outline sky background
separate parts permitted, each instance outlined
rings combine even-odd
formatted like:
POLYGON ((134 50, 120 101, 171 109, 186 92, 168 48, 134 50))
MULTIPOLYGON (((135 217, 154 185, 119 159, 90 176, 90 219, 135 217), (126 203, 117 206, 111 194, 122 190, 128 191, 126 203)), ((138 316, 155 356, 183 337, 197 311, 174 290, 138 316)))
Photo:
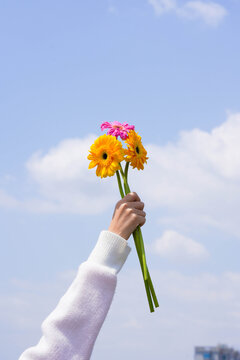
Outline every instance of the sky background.
POLYGON ((10 360, 18 358, 23 350, 37 342, 41 335, 40 324, 53 309, 72 281, 80 264, 87 259, 101 231, 109 226, 115 204, 119 199, 116 177, 101 180, 95 176, 95 170, 88 170, 88 148, 101 133, 100 124, 104 121, 118 121, 134 124, 148 153, 149 159, 143 172, 130 170, 129 180, 132 190, 137 191, 145 205, 147 221, 143 228, 148 263, 160 304, 155 314, 150 314, 133 241, 129 239, 132 251, 118 278, 118 286, 112 306, 94 348, 92 359, 137 359, 193 360, 194 346, 224 344, 240 349, 240 267, 239 263, 240 241, 240 106, 239 102, 240 88, 240 1, 169 0, 75 1, 0 1, 0 237, 1 241, 0 264, 1 281, 0 304, 1 359, 10 360))

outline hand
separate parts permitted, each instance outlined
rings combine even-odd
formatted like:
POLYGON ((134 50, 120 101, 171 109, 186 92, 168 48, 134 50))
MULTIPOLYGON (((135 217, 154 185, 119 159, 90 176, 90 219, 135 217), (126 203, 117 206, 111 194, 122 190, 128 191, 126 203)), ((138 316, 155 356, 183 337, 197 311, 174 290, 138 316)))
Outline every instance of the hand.
POLYGON ((144 204, 140 199, 138 195, 134 192, 128 194, 123 198, 116 204, 114 212, 111 223, 108 230, 119 235, 127 240, 139 224, 141 226, 145 224, 146 220, 146 214, 143 210, 144 204))

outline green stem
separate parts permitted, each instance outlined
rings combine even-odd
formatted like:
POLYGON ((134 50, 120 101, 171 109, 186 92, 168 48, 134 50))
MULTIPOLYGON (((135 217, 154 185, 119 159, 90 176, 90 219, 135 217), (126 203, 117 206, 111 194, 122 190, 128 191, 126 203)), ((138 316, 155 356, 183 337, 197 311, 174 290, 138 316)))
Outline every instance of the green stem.
POLYGON ((127 187, 127 183, 126 179, 125 174, 121 165, 121 162, 120 165, 120 170, 124 184, 126 185, 126 189, 127 187))
POLYGON ((140 245, 142 257, 143 262, 144 276, 144 280, 147 280, 148 276, 147 271, 146 258, 144 244, 141 231, 140 226, 139 225, 136 230, 138 234, 139 238, 140 245))
POLYGON ((156 295, 153 285, 148 269, 147 270, 148 274, 149 286, 151 292, 155 307, 159 307, 159 305, 156 295))
POLYGON ((124 175, 123 169, 121 163, 119 163, 120 167, 120 171, 123 179, 125 179, 125 173, 124 175))
MULTIPOLYGON (((155 292, 154 287, 149 273, 148 266, 147 269, 147 273, 148 275, 147 282, 144 278, 143 265, 141 255, 139 250, 138 249, 137 244, 136 246, 137 252, 141 268, 144 281, 145 287, 146 289, 146 283, 150 290, 154 303, 155 307, 159 307, 159 305, 155 292)), ((149 298, 147 288, 146 290, 148 298, 148 302, 149 300, 149 298)), ((151 307, 150 304, 153 302, 151 301, 150 300, 149 305, 151 311, 151 307)), ((136 240, 137 242, 137 239, 136 240)))
MULTIPOLYGON (((155 292, 152 282, 148 269, 147 267, 147 273, 149 281, 149 285, 153 299, 155 306, 155 307, 159 307, 159 305, 155 292)), ((143 243, 143 247, 144 245, 142 235, 141 228, 139 228, 139 234, 141 241, 143 243)))
POLYGON ((125 169, 124 173, 125 173, 126 182, 128 180, 128 176, 129 162, 126 162, 125 169))
POLYGON ((124 194, 121 181, 118 169, 116 172, 118 184, 121 197, 123 198, 124 196, 124 194))
POLYGON ((130 189, 126 180, 125 175, 122 168, 121 163, 120 164, 120 170, 123 180, 125 192, 126 196, 129 192, 130 194, 130 189))
POLYGON ((144 282, 146 292, 148 300, 150 311, 150 312, 154 312, 154 308, 150 292, 149 287, 149 281, 144 279, 144 275, 143 266, 142 260, 139 248, 137 234, 134 232, 133 234, 135 245, 137 252, 141 268, 144 282))

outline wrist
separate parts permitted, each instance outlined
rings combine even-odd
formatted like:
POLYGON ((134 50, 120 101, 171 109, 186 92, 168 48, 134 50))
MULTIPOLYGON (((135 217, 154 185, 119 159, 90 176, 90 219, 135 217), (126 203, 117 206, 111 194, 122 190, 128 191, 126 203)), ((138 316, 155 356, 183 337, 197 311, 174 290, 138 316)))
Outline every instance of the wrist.
POLYGON ((127 234, 120 230, 115 228, 110 225, 108 229, 108 231, 109 231, 121 237, 127 241, 130 235, 128 237, 127 234))

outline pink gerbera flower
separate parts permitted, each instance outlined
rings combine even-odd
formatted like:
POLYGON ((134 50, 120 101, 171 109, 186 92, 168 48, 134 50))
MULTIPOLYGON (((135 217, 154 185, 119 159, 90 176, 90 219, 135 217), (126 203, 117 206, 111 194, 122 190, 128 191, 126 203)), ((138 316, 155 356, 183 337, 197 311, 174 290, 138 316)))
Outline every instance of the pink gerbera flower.
POLYGON ((117 121, 116 121, 109 123, 110 122, 105 122, 101 124, 101 128, 102 132, 104 129, 109 129, 107 133, 109 135, 114 135, 117 139, 119 135, 120 136, 122 140, 126 140, 128 136, 128 132, 135 129, 134 125, 130 125, 125 122, 123 123, 122 124, 117 121))

